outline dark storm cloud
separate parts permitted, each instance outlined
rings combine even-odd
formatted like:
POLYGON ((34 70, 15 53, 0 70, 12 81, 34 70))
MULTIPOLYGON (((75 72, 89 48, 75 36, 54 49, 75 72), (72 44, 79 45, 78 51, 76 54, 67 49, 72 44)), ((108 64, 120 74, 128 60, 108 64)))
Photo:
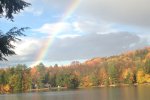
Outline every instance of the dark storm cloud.
POLYGON ((139 36, 135 35, 125 32, 121 32, 119 33, 101 34, 90 34, 82 36, 80 36, 72 38, 57 39, 53 44, 49 50, 48 57, 46 58, 53 61, 64 60, 82 59, 85 59, 100 56, 98 57, 109 56, 119 54, 126 51, 135 49, 140 48, 141 48, 147 45, 147 41, 142 40, 139 36))

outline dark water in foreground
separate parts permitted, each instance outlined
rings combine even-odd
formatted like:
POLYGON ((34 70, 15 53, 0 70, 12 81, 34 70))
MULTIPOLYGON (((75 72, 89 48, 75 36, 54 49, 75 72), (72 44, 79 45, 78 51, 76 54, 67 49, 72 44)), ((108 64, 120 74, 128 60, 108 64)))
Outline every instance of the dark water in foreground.
POLYGON ((132 86, 134 87, 113 87, 105 88, 87 89, 82 89, 66 91, 62 91, 48 92, 44 92, 26 93, 14 94, 4 95, 0 95, 0 100, 150 100, 150 86, 140 86, 136 87, 132 86))

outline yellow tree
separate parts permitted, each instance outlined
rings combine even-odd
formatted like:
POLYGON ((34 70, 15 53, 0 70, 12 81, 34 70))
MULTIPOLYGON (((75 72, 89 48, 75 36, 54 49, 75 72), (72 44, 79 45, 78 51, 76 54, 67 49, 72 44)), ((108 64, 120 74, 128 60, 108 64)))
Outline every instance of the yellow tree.
POLYGON ((145 82, 145 77, 144 79, 145 75, 143 70, 138 70, 137 73, 137 83, 141 83, 140 84, 145 82))

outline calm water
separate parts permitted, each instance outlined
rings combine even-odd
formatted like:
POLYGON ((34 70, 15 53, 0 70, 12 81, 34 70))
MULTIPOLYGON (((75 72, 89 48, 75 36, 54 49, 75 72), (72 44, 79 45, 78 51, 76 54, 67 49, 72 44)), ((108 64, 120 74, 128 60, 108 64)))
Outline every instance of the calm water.
POLYGON ((82 89, 66 91, 47 92, 43 92, 29 93, 16 94, 4 95, 0 95, 0 100, 150 100, 150 86, 139 86, 137 87, 124 87, 106 88, 88 89, 82 89))

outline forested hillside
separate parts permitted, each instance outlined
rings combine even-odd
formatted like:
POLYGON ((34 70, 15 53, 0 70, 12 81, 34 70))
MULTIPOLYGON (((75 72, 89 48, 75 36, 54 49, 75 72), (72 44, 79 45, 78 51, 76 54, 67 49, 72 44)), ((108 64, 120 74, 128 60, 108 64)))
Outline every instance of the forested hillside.
POLYGON ((134 84, 136 83, 141 84, 146 83, 150 83, 150 48, 148 47, 143 49, 134 51, 127 52, 123 54, 116 56, 107 57, 99 58, 94 58, 83 63, 81 63, 77 61, 72 62, 69 66, 58 66, 57 64, 54 66, 48 66, 48 67, 41 63, 38 65, 30 68, 25 65, 19 65, 12 67, 0 69, 0 89, 1 93, 8 93, 18 91, 27 91, 31 89, 49 88, 61 86, 60 87, 74 88, 81 87, 103 86, 115 85, 134 84))

